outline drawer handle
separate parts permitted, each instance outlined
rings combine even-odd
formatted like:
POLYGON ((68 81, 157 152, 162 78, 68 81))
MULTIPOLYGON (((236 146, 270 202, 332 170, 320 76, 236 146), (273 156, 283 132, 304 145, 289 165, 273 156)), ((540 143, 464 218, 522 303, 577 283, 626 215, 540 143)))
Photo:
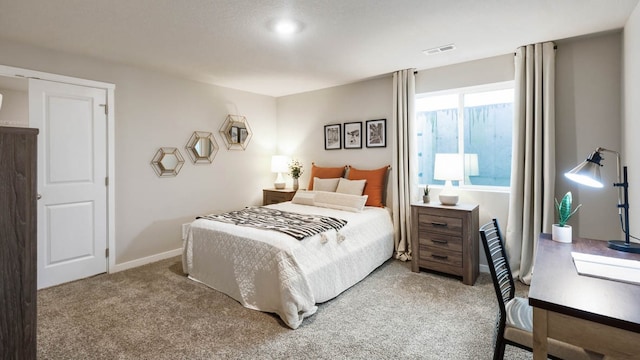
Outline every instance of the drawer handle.
POLYGON ((431 256, 434 258, 445 260, 449 257, 445 255, 432 254, 431 256))
POLYGON ((430 223, 434 226, 445 226, 446 228, 447 224, 446 222, 432 222, 430 223))
POLYGON ((446 244, 449 242, 446 240, 432 239, 432 242, 442 244, 446 244))

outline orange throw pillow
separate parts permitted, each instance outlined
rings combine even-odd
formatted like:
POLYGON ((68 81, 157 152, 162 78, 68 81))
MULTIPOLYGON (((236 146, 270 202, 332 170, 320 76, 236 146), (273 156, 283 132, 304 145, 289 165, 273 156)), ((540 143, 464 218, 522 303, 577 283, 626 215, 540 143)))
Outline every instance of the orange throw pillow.
POLYGON ((348 177, 349 180, 358 180, 365 179, 366 183, 363 191, 363 195, 368 195, 366 206, 384 207, 384 202, 383 195, 385 191, 387 176, 389 169, 388 165, 385 167, 373 170, 361 170, 351 167, 349 168, 348 177))
POLYGON ((335 178, 339 178, 344 175, 345 167, 319 167, 312 163, 311 175, 308 187, 308 190, 313 190, 313 186, 314 176, 322 179, 335 178))

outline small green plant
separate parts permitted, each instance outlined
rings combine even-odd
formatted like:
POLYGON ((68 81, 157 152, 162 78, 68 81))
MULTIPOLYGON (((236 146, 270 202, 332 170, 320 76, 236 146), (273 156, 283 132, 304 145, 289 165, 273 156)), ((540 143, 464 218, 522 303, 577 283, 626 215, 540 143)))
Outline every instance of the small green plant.
POLYGON ((575 209, 571 210, 572 204, 572 195, 569 190, 563 197, 559 203, 557 199, 555 199, 555 205, 558 216, 558 226, 564 227, 573 214, 574 215, 577 211, 583 204, 579 204, 575 209))
POLYGON ((426 185, 424 189, 424 196, 429 196, 430 188, 429 190, 429 185, 426 185))

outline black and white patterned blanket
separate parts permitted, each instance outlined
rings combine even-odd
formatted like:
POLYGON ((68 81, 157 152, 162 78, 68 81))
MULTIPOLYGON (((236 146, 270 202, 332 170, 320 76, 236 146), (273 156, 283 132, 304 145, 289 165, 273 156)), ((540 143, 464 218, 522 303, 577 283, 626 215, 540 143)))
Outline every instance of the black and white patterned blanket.
POLYGON ((199 216, 195 219, 205 219, 230 223, 241 226, 245 226, 277 231, 287 234, 299 240, 333 229, 338 230, 347 224, 346 220, 330 217, 318 215, 309 215, 283 211, 271 208, 263 207, 247 207, 243 209, 220 214, 212 214, 204 216, 199 216))

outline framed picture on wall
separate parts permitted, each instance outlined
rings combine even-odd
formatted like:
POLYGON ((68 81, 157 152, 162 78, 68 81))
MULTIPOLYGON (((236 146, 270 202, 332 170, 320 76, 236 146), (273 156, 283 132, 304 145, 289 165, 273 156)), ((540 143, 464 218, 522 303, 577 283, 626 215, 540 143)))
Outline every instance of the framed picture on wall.
POLYGON ((350 122, 348 123, 344 123, 344 149, 357 149, 362 148, 362 122, 350 122))
POLYGON ((366 147, 370 148, 381 147, 386 147, 386 119, 379 119, 375 120, 370 120, 366 121, 365 132, 366 130, 366 147))
POLYGON ((342 148, 341 139, 341 124, 332 124, 330 125, 325 125, 324 130, 325 150, 333 150, 342 148))

